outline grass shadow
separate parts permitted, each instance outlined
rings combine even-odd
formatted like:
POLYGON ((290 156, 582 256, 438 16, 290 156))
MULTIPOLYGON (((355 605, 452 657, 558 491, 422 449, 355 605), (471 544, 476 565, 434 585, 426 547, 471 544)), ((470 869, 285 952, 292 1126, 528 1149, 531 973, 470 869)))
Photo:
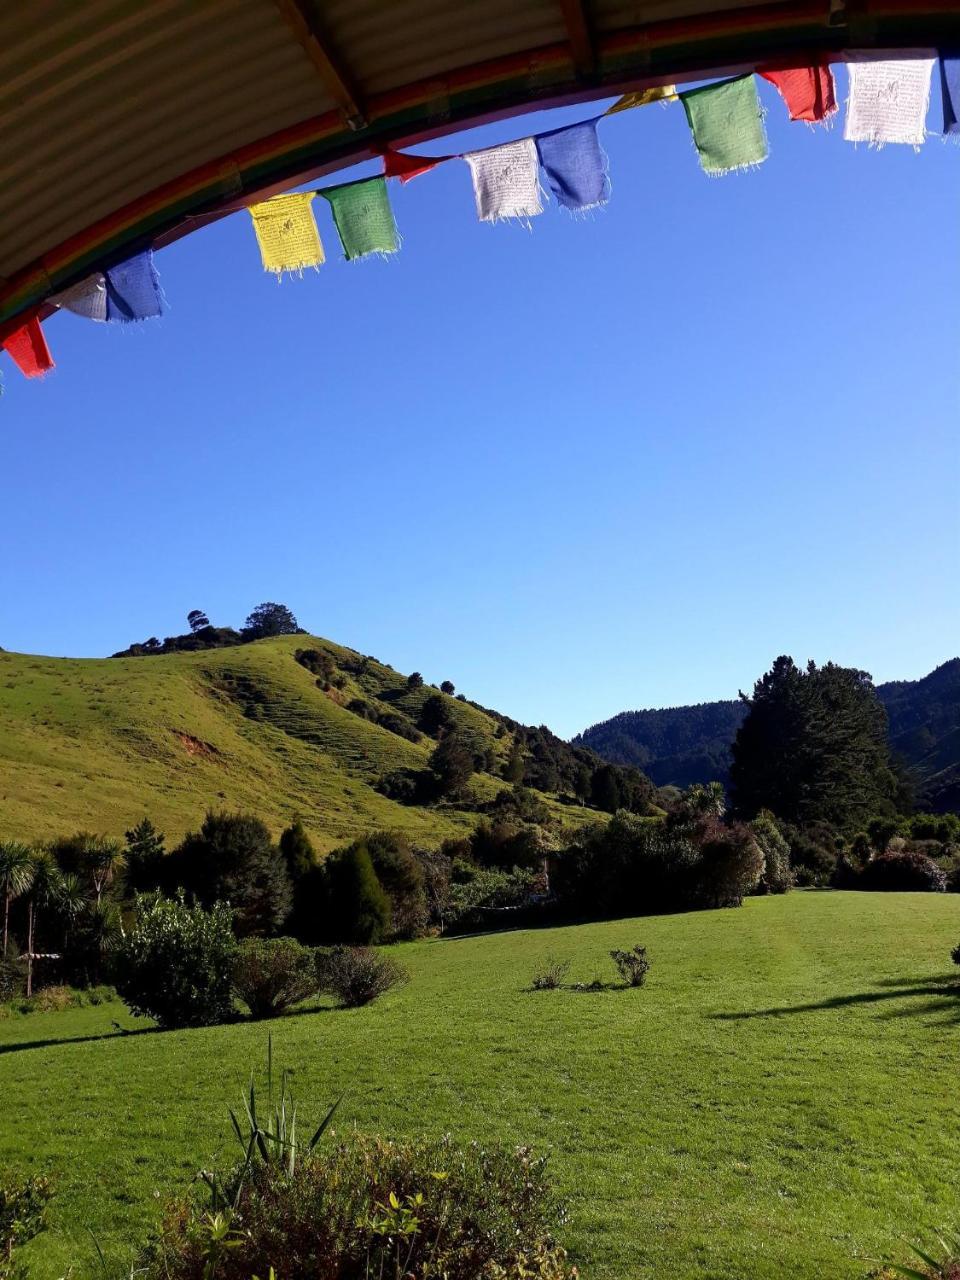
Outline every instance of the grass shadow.
POLYGON ((952 975, 943 977, 923 978, 902 981, 897 985, 888 980, 876 984, 881 989, 830 997, 823 1000, 762 1009, 715 1013, 708 1016, 716 1021, 737 1021, 799 1014, 857 1006, 879 1005, 892 1000, 905 1000, 914 1001, 919 997, 931 998, 898 1010, 885 1011, 883 1016, 890 1018, 917 1015, 945 1008, 954 1008, 960 1022, 960 982, 952 975))
POLYGON ((165 1029, 157 1026, 131 1029, 123 1028, 115 1024, 116 1030, 93 1035, 58 1038, 47 1038, 0 1045, 0 1055, 57 1046, 66 1046, 108 1040, 162 1033, 165 1029))

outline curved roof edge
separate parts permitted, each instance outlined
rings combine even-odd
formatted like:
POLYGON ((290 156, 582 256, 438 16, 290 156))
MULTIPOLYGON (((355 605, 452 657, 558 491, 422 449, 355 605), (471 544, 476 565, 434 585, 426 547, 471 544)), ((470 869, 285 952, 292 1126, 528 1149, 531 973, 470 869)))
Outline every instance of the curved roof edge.
POLYGON ((367 104, 365 128, 352 130, 341 111, 331 111, 253 142, 170 181, 65 240, 10 280, 0 281, 0 338, 6 336, 57 292, 149 245, 159 247, 246 205, 380 154, 387 145, 414 145, 487 121, 539 109, 605 97, 643 87, 737 73, 819 55, 841 62, 849 49, 912 50, 960 47, 960 8, 954 0, 847 0, 842 7, 824 0, 793 0, 690 20, 661 22, 612 34, 598 41, 594 71, 577 71, 567 42, 481 63, 373 97, 367 104))

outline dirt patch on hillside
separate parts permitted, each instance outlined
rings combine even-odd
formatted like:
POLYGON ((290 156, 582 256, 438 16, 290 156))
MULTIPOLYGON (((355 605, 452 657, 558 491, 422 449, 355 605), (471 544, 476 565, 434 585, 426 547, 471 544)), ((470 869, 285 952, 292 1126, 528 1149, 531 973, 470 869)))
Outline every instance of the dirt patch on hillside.
POLYGON ((219 751, 213 745, 181 731, 173 731, 174 735, 184 748, 188 754, 192 756, 211 757, 219 755, 219 751))

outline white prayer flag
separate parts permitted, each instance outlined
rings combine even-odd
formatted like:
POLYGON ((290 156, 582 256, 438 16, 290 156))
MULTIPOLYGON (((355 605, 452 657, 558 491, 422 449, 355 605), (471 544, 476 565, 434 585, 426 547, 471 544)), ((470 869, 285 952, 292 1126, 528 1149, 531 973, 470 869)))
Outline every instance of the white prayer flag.
POLYGON ((107 322, 107 298, 105 280, 102 273, 97 272, 68 289, 52 297, 50 301, 57 306, 89 319, 100 322, 107 322))
POLYGON ((855 62, 849 64, 850 89, 844 133, 846 141, 869 143, 878 147, 888 143, 899 143, 919 147, 925 140, 925 124, 929 101, 933 58, 855 62))
POLYGON ((478 216, 483 221, 495 221, 502 218, 529 218, 540 214, 542 210, 537 151, 534 138, 526 139, 463 155, 471 170, 478 216))

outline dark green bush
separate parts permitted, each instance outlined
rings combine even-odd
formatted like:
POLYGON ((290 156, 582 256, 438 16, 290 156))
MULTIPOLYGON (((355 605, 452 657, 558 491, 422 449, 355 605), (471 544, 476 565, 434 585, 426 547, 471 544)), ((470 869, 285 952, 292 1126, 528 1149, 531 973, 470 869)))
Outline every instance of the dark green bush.
POLYGON ((739 823, 725 825, 717 818, 707 818, 698 826, 695 838, 700 850, 700 863, 697 876, 697 899, 703 905, 714 908, 734 907, 742 904, 744 897, 754 892, 760 881, 764 867, 764 857, 757 842, 749 828, 739 823))
POLYGON ((242 1185, 235 1209, 228 1213, 229 1249, 212 1241, 207 1205, 195 1199, 176 1201, 167 1210, 159 1238, 136 1267, 143 1280, 204 1280, 215 1272, 217 1280, 244 1280, 273 1273, 284 1280, 368 1280, 380 1277, 443 1277, 447 1280, 562 1280, 575 1276, 553 1234, 566 1218, 547 1184, 545 1161, 524 1148, 457 1146, 450 1140, 394 1142, 357 1136, 301 1160, 290 1177, 279 1162, 256 1164, 242 1185))
POLYGON ((233 1015, 231 973, 237 946, 233 931, 231 909, 217 903, 210 912, 179 900, 138 898, 139 917, 134 928, 125 935, 117 951, 116 990, 135 1015, 152 1017, 162 1028, 207 1025, 228 1021, 233 1015))
POLYGON ((359 1007, 369 1003, 393 987, 407 981, 406 971, 395 961, 369 948, 337 946, 329 950, 317 952, 316 963, 317 985, 321 991, 335 995, 344 1007, 359 1007))
POLYGON ((247 1007, 254 1018, 275 1017, 317 991, 316 961, 314 951, 291 938, 248 939, 241 943, 233 958, 232 978, 234 992, 247 1007))

